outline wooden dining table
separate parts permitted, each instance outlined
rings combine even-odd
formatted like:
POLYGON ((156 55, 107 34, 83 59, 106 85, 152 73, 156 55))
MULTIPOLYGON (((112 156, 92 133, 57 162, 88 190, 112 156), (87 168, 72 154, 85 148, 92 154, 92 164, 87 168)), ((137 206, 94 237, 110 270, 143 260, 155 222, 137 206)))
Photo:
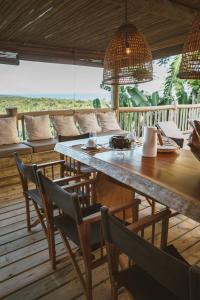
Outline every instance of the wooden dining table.
POLYGON ((90 150, 82 149, 88 139, 57 143, 55 147, 55 151, 72 158, 95 169, 109 178, 113 179, 115 186, 120 185, 141 193, 162 204, 182 214, 200 222, 200 162, 196 160, 192 153, 188 150, 181 149, 173 153, 158 153, 157 157, 153 158, 143 157, 141 144, 136 144, 129 150, 115 150, 108 147, 110 136, 97 137, 97 141, 98 149, 90 150))

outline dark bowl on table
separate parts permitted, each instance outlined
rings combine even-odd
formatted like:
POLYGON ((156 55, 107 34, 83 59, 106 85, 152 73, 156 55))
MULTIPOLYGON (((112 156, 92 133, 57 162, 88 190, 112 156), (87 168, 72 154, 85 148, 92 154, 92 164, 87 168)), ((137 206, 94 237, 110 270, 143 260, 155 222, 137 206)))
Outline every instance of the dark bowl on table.
POLYGON ((113 136, 110 138, 109 145, 110 147, 116 149, 129 149, 131 146, 131 141, 127 138, 124 136, 113 136))

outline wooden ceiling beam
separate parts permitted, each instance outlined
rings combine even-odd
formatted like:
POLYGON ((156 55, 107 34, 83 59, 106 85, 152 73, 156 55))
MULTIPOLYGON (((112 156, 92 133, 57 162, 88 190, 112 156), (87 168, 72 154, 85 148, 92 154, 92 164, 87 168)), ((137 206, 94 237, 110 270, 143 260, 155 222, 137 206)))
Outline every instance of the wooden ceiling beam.
POLYGON ((76 49, 74 50, 67 48, 52 47, 40 45, 25 44, 21 44, 10 42, 0 41, 0 51, 10 51, 17 52, 19 60, 26 60, 57 63, 68 64, 74 64, 86 66, 102 67, 102 63, 104 55, 104 52, 91 51, 76 49))
MULTIPOLYGON (((191 25, 194 20, 200 13, 200 11, 183 5, 177 2, 172 1, 168 0, 129 0, 128 3, 130 17, 131 19, 131 11, 135 12, 136 11, 140 11, 155 15, 176 21, 180 22, 184 24, 189 24, 191 25)), ((113 4, 121 6, 123 9, 124 5, 121 0, 105 0, 110 2, 114 3, 113 4)))
MULTIPOLYGON (((0 51, 12 51, 18 53, 18 60, 26 60, 44 62, 54 63, 69 64, 75 64, 84 66, 99 67, 103 67, 104 52, 89 51, 81 50, 76 50, 74 53, 72 50, 54 47, 41 46, 33 45, 23 45, 15 43, 10 42, 6 42, 0 41, 0 51)), ((157 48, 152 51, 153 59, 158 59, 164 57, 181 53, 183 45, 184 44, 180 43, 179 44, 167 47, 168 48, 157 48)), ((6 63, 6 60, 5 60, 1 62, 0 63, 6 63)), ((13 62, 7 60, 8 64, 13 62)))
POLYGON ((158 59, 163 58, 174 55, 178 55, 178 54, 182 53, 183 45, 184 44, 179 44, 181 45, 178 45, 171 47, 161 49, 153 51, 152 53, 153 59, 154 60, 158 59))
POLYGON ((12 58, 0 57, 0 64, 15 65, 19 65, 19 59, 17 58, 12 58))

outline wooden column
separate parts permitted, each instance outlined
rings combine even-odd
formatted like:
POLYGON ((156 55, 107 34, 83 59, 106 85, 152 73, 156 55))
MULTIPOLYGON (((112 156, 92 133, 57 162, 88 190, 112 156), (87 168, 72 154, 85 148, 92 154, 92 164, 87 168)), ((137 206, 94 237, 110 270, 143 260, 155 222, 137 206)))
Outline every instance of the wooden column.
POLYGON ((119 106, 119 93, 120 89, 119 85, 113 85, 111 88, 111 101, 112 107, 114 110, 118 110, 119 106))
POLYGON ((18 118, 17 117, 18 111, 17 107, 12 107, 14 108, 6 108, 6 113, 8 117, 16 117, 16 122, 18 130, 19 130, 18 123, 18 118))
POLYGON ((17 117, 17 108, 15 107, 11 108, 6 108, 6 112, 9 117, 17 117))

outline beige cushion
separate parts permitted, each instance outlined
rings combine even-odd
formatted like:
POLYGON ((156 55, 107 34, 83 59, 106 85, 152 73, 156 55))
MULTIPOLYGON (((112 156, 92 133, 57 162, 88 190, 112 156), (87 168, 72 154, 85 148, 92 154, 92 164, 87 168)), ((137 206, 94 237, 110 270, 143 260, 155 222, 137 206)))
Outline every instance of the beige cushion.
POLYGON ((26 115, 24 116, 26 129, 27 135, 27 139, 30 141, 46 139, 48 139, 52 138, 52 136, 49 124, 50 122, 49 116, 48 115, 36 116, 28 116, 26 115))
POLYGON ((116 116, 114 112, 107 112, 105 113, 100 113, 97 115, 99 124, 102 130, 102 132, 113 131, 117 130, 121 130, 121 129, 117 121, 116 116))
POLYGON ((18 136, 17 125, 16 121, 16 117, 8 117, 6 118, 0 118, 0 145, 5 145, 19 143, 20 141, 19 137, 18 136))
POLYGON ((97 118, 95 114, 94 113, 91 113, 87 114, 78 114, 76 115, 76 119, 79 125, 81 133, 94 132, 101 132, 101 129, 99 125, 98 124, 97 118))
POLYGON ((60 116, 55 116, 51 117, 52 123, 56 131, 57 135, 68 136, 74 136, 79 135, 79 132, 76 126, 74 121, 74 117, 73 116, 69 116, 59 115, 60 116))

